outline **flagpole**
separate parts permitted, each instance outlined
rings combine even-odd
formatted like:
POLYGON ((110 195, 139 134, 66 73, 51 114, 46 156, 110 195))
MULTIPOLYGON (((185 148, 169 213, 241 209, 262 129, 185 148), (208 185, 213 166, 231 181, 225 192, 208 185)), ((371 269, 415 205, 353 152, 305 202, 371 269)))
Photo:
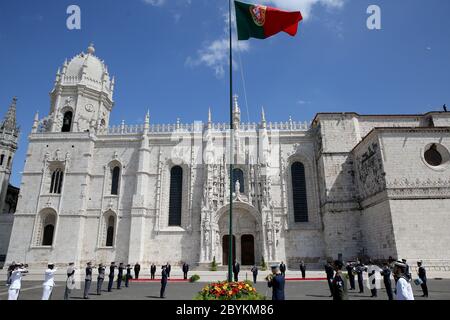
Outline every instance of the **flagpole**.
POLYGON ((233 200, 232 196, 233 182, 233 163, 234 159, 233 152, 233 104, 233 98, 232 59, 232 32, 231 5, 231 0, 229 0, 229 66, 230 68, 229 73, 230 85, 229 89, 230 117, 230 161, 229 165, 230 183, 229 190, 230 188, 230 200, 229 223, 229 234, 228 257, 228 282, 232 282, 232 274, 233 252, 233 233, 232 226, 233 200))

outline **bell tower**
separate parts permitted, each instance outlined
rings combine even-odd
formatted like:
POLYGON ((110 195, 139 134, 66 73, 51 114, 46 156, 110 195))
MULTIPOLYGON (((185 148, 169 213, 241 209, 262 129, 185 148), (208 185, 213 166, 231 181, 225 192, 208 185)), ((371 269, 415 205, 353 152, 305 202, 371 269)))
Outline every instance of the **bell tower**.
POLYGON ((17 99, 15 96, 0 126, 0 215, 4 210, 5 201, 8 189, 14 155, 17 149, 17 146, 19 134, 19 129, 16 123, 16 107, 17 99))
POLYGON ((114 78, 111 79, 106 64, 95 55, 95 49, 93 44, 90 44, 86 52, 82 52, 71 59, 68 63, 67 59, 63 65, 57 72, 53 90, 50 92, 51 106, 46 128, 43 130, 53 132, 73 132, 102 131, 108 127, 110 113, 114 104, 113 98, 114 84, 114 78))

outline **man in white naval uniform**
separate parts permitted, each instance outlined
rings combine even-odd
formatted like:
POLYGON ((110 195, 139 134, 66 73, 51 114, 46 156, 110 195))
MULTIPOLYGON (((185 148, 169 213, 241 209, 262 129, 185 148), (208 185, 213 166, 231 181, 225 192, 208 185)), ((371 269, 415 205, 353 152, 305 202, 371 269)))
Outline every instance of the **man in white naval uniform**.
POLYGON ((407 272, 407 266, 404 262, 399 260, 400 261, 395 262, 394 269, 394 277, 396 280, 396 300, 414 300, 413 290, 412 289, 407 272))
POLYGON ((18 299, 21 287, 21 283, 22 277, 23 274, 28 272, 27 268, 26 270, 26 265, 20 264, 16 264, 13 271, 12 272, 10 278, 10 284, 8 292, 8 300, 16 300, 18 299))
POLYGON ((49 262, 48 267, 48 268, 45 272, 45 276, 43 286, 43 291, 42 300, 49 300, 54 286, 54 273, 56 272, 56 268, 54 268, 54 264, 49 262))

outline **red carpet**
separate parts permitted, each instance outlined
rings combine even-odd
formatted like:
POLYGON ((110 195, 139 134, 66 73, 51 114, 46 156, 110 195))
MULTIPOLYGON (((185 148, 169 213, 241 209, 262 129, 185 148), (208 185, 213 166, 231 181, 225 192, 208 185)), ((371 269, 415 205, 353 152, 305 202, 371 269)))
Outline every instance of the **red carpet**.
MULTIPOLYGON (((300 278, 287 278, 284 280, 289 281, 325 281, 328 279, 324 278, 304 278, 306 279, 300 278)), ((139 279, 132 279, 129 281, 134 282, 160 282, 161 280, 160 278, 154 279, 143 278, 139 279)), ((168 282, 189 282, 189 280, 185 280, 181 278, 171 278, 173 279, 169 279, 168 282)))

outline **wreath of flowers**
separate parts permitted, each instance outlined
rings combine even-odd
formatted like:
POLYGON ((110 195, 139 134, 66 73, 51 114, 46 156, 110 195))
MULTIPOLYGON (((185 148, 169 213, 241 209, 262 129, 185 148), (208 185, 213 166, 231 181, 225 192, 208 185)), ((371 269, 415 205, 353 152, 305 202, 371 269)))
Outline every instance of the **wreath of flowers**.
POLYGON ((201 300, 260 300, 264 299, 264 296, 260 295, 252 285, 250 281, 232 282, 222 281, 224 282, 214 282, 206 285, 197 295, 196 299, 201 300))

